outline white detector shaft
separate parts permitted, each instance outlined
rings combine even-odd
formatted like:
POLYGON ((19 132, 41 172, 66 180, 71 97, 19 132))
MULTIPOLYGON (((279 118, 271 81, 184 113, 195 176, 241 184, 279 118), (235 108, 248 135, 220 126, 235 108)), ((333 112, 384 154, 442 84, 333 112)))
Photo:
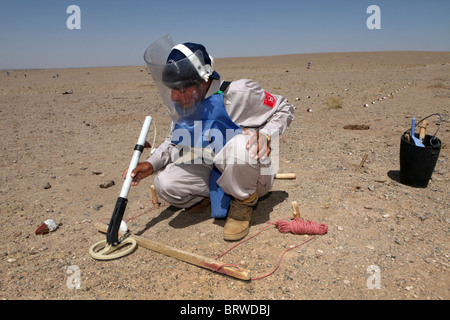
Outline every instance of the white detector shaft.
POLYGON ((120 197, 127 199, 127 198, 132 181, 131 173, 136 167, 139 161, 140 156, 144 147, 146 139, 152 120, 152 116, 146 116, 145 120, 138 139, 127 173, 126 178, 124 182, 121 190, 120 197))

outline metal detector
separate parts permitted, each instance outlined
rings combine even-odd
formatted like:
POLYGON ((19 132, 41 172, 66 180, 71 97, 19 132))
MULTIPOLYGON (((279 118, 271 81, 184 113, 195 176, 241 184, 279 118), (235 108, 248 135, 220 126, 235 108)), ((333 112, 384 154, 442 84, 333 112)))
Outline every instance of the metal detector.
POLYGON ((131 173, 136 167, 145 144, 146 139, 152 120, 152 116, 147 116, 145 120, 136 145, 134 149, 133 155, 129 166, 128 171, 119 196, 116 203, 106 234, 106 240, 103 240, 95 244, 90 248, 89 252, 92 257, 98 260, 110 260, 124 256, 134 251, 137 245, 136 241, 130 237, 123 237, 119 238, 119 230, 127 204, 128 200, 127 198, 132 181, 131 173), (129 245, 128 249, 113 253, 115 251, 127 245, 129 245), (102 250, 96 251, 103 246, 105 247, 102 250))

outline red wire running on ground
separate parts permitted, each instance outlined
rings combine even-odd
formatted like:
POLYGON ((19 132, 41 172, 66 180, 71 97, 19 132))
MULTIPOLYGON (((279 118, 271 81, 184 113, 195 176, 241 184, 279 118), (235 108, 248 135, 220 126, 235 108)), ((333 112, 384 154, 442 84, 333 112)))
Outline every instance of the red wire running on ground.
MULTIPOLYGON (((254 235, 238 243, 217 257, 216 256, 216 260, 220 258, 232 250, 236 247, 260 234, 264 230, 271 225, 273 225, 278 228, 280 232, 285 233, 301 234, 314 235, 308 239, 297 245, 291 247, 283 251, 281 255, 278 263, 276 267, 269 273, 265 275, 255 278, 251 278, 251 280, 257 280, 262 279, 271 275, 278 269, 281 264, 282 259, 285 253, 302 245, 314 239, 318 235, 322 235, 327 233, 328 227, 325 223, 318 223, 308 220, 304 220, 300 218, 291 218, 290 217, 291 221, 287 221, 283 219, 279 220, 274 223, 270 222, 267 222, 268 225, 263 228, 258 232, 254 235)), ((239 267, 231 264, 239 270, 239 267)), ((228 263, 227 266, 230 266, 228 263)))

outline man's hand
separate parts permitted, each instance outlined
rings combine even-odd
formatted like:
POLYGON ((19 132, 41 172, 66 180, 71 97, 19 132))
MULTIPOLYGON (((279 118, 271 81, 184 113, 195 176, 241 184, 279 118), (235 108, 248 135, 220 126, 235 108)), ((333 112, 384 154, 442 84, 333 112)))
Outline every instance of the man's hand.
POLYGON ((264 134, 259 133, 259 131, 251 130, 244 128, 242 134, 251 136, 247 143, 246 148, 249 149, 252 145, 256 144, 254 148, 250 152, 250 157, 259 160, 259 159, 264 160, 270 155, 271 151, 267 138, 264 134))
MULTIPOLYGON (((131 172, 131 176, 133 179, 131 185, 133 186, 137 186, 141 180, 153 174, 154 169, 151 163, 146 161, 147 162, 142 162, 137 165, 135 169, 131 172)), ((128 168, 122 173, 123 179, 126 179, 128 168)))

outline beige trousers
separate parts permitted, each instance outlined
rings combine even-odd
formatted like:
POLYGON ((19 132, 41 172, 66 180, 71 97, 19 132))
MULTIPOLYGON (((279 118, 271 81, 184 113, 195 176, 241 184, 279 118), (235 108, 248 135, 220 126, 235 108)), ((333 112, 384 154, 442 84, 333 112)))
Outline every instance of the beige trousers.
MULTIPOLYGON (((235 198, 242 200, 246 199, 256 191, 260 197, 268 193, 272 187, 274 179, 274 175, 270 158, 267 158, 263 163, 250 158, 250 153, 246 146, 249 136, 240 134, 230 140, 213 159, 214 165, 223 173, 218 181, 218 185, 228 194, 235 198)), ((209 179, 213 164, 204 162, 200 164, 182 163, 178 164, 172 163, 168 164, 163 171, 158 174, 154 181, 154 186, 157 193, 161 198, 170 204, 177 207, 184 208, 190 207, 205 198, 209 198, 209 179)))

